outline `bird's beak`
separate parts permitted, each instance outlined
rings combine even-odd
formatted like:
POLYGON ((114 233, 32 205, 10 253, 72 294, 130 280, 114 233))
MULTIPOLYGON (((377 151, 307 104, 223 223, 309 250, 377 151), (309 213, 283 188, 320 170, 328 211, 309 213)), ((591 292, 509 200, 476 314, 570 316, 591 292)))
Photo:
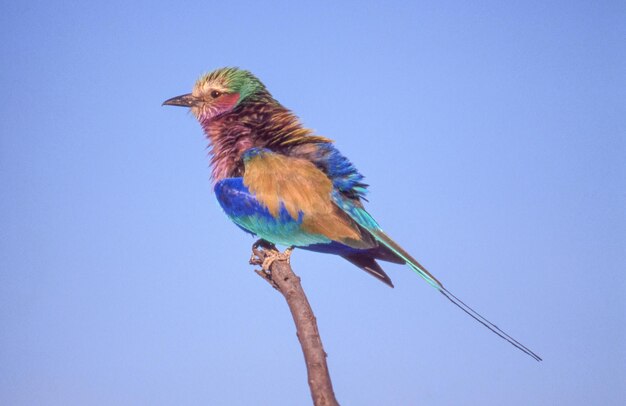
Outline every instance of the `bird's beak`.
POLYGON ((183 95, 177 96, 169 99, 163 102, 162 105, 178 106, 185 107, 189 108, 194 106, 200 101, 191 94, 185 94, 183 95))

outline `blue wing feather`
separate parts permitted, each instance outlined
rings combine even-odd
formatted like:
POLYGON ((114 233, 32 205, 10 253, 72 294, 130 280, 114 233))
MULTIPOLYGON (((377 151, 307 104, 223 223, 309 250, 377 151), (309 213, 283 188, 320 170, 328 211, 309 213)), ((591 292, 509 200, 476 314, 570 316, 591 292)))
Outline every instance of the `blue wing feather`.
POLYGON ((339 151, 332 143, 318 143, 314 153, 306 152, 304 158, 309 159, 329 177, 333 183, 334 189, 351 198, 364 198, 367 192, 367 185, 363 181, 364 177, 348 159, 343 155, 339 151))

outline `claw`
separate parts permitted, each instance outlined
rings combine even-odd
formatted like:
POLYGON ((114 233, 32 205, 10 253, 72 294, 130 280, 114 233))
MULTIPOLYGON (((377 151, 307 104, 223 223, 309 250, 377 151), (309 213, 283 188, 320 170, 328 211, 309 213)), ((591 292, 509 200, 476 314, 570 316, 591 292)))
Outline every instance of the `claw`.
POLYGON ((262 269, 254 271, 276 289, 280 291, 279 286, 272 279, 271 267, 275 260, 281 260, 286 261, 290 264, 290 257, 294 249, 294 246, 288 247, 282 254, 272 243, 262 239, 260 239, 253 244, 252 249, 252 254, 249 263, 252 265, 260 265, 262 269))
POLYGON ((290 264, 290 257, 293 251, 294 247, 293 246, 288 248, 282 253, 276 250, 266 251, 264 252, 265 256, 262 263, 262 269, 266 272, 270 272, 271 265, 277 260, 281 260, 285 261, 290 264))
POLYGON ((253 265, 262 265, 262 270, 269 274, 270 268, 274 261, 279 260, 290 262, 290 257, 295 247, 293 246, 287 248, 284 252, 280 252, 273 243, 260 239, 253 244, 252 249, 252 255, 249 262, 253 265))
POLYGON ((258 239, 252 246, 252 254, 249 263, 252 265, 262 265, 265 259, 271 251, 277 251, 275 245, 263 239, 258 239))

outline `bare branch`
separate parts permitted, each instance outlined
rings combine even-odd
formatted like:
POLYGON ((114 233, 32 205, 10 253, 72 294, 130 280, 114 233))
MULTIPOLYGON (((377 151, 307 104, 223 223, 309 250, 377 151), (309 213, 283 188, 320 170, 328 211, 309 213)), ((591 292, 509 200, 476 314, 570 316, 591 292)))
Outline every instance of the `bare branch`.
POLYGON ((301 345, 307 367, 308 381, 315 406, 334 406, 338 404, 334 394, 326 360, 326 356, 318 330, 316 319, 300 282, 300 278, 294 274, 289 262, 290 250, 281 253, 272 245, 260 239, 252 248, 253 253, 250 263, 254 265, 262 265, 262 269, 254 271, 283 295, 287 302, 297 329, 297 336, 301 345))

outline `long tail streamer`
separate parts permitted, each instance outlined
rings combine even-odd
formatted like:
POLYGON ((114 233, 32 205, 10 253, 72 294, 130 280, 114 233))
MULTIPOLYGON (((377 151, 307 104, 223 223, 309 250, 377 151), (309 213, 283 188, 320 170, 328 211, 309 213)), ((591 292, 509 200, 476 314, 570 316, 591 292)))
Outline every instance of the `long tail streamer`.
POLYGON ((542 361, 542 358, 525 346, 503 331, 496 325, 491 322, 484 317, 462 301, 444 287, 442 285, 439 290, 447 299, 462 310, 491 331, 511 344, 537 361, 542 361))

